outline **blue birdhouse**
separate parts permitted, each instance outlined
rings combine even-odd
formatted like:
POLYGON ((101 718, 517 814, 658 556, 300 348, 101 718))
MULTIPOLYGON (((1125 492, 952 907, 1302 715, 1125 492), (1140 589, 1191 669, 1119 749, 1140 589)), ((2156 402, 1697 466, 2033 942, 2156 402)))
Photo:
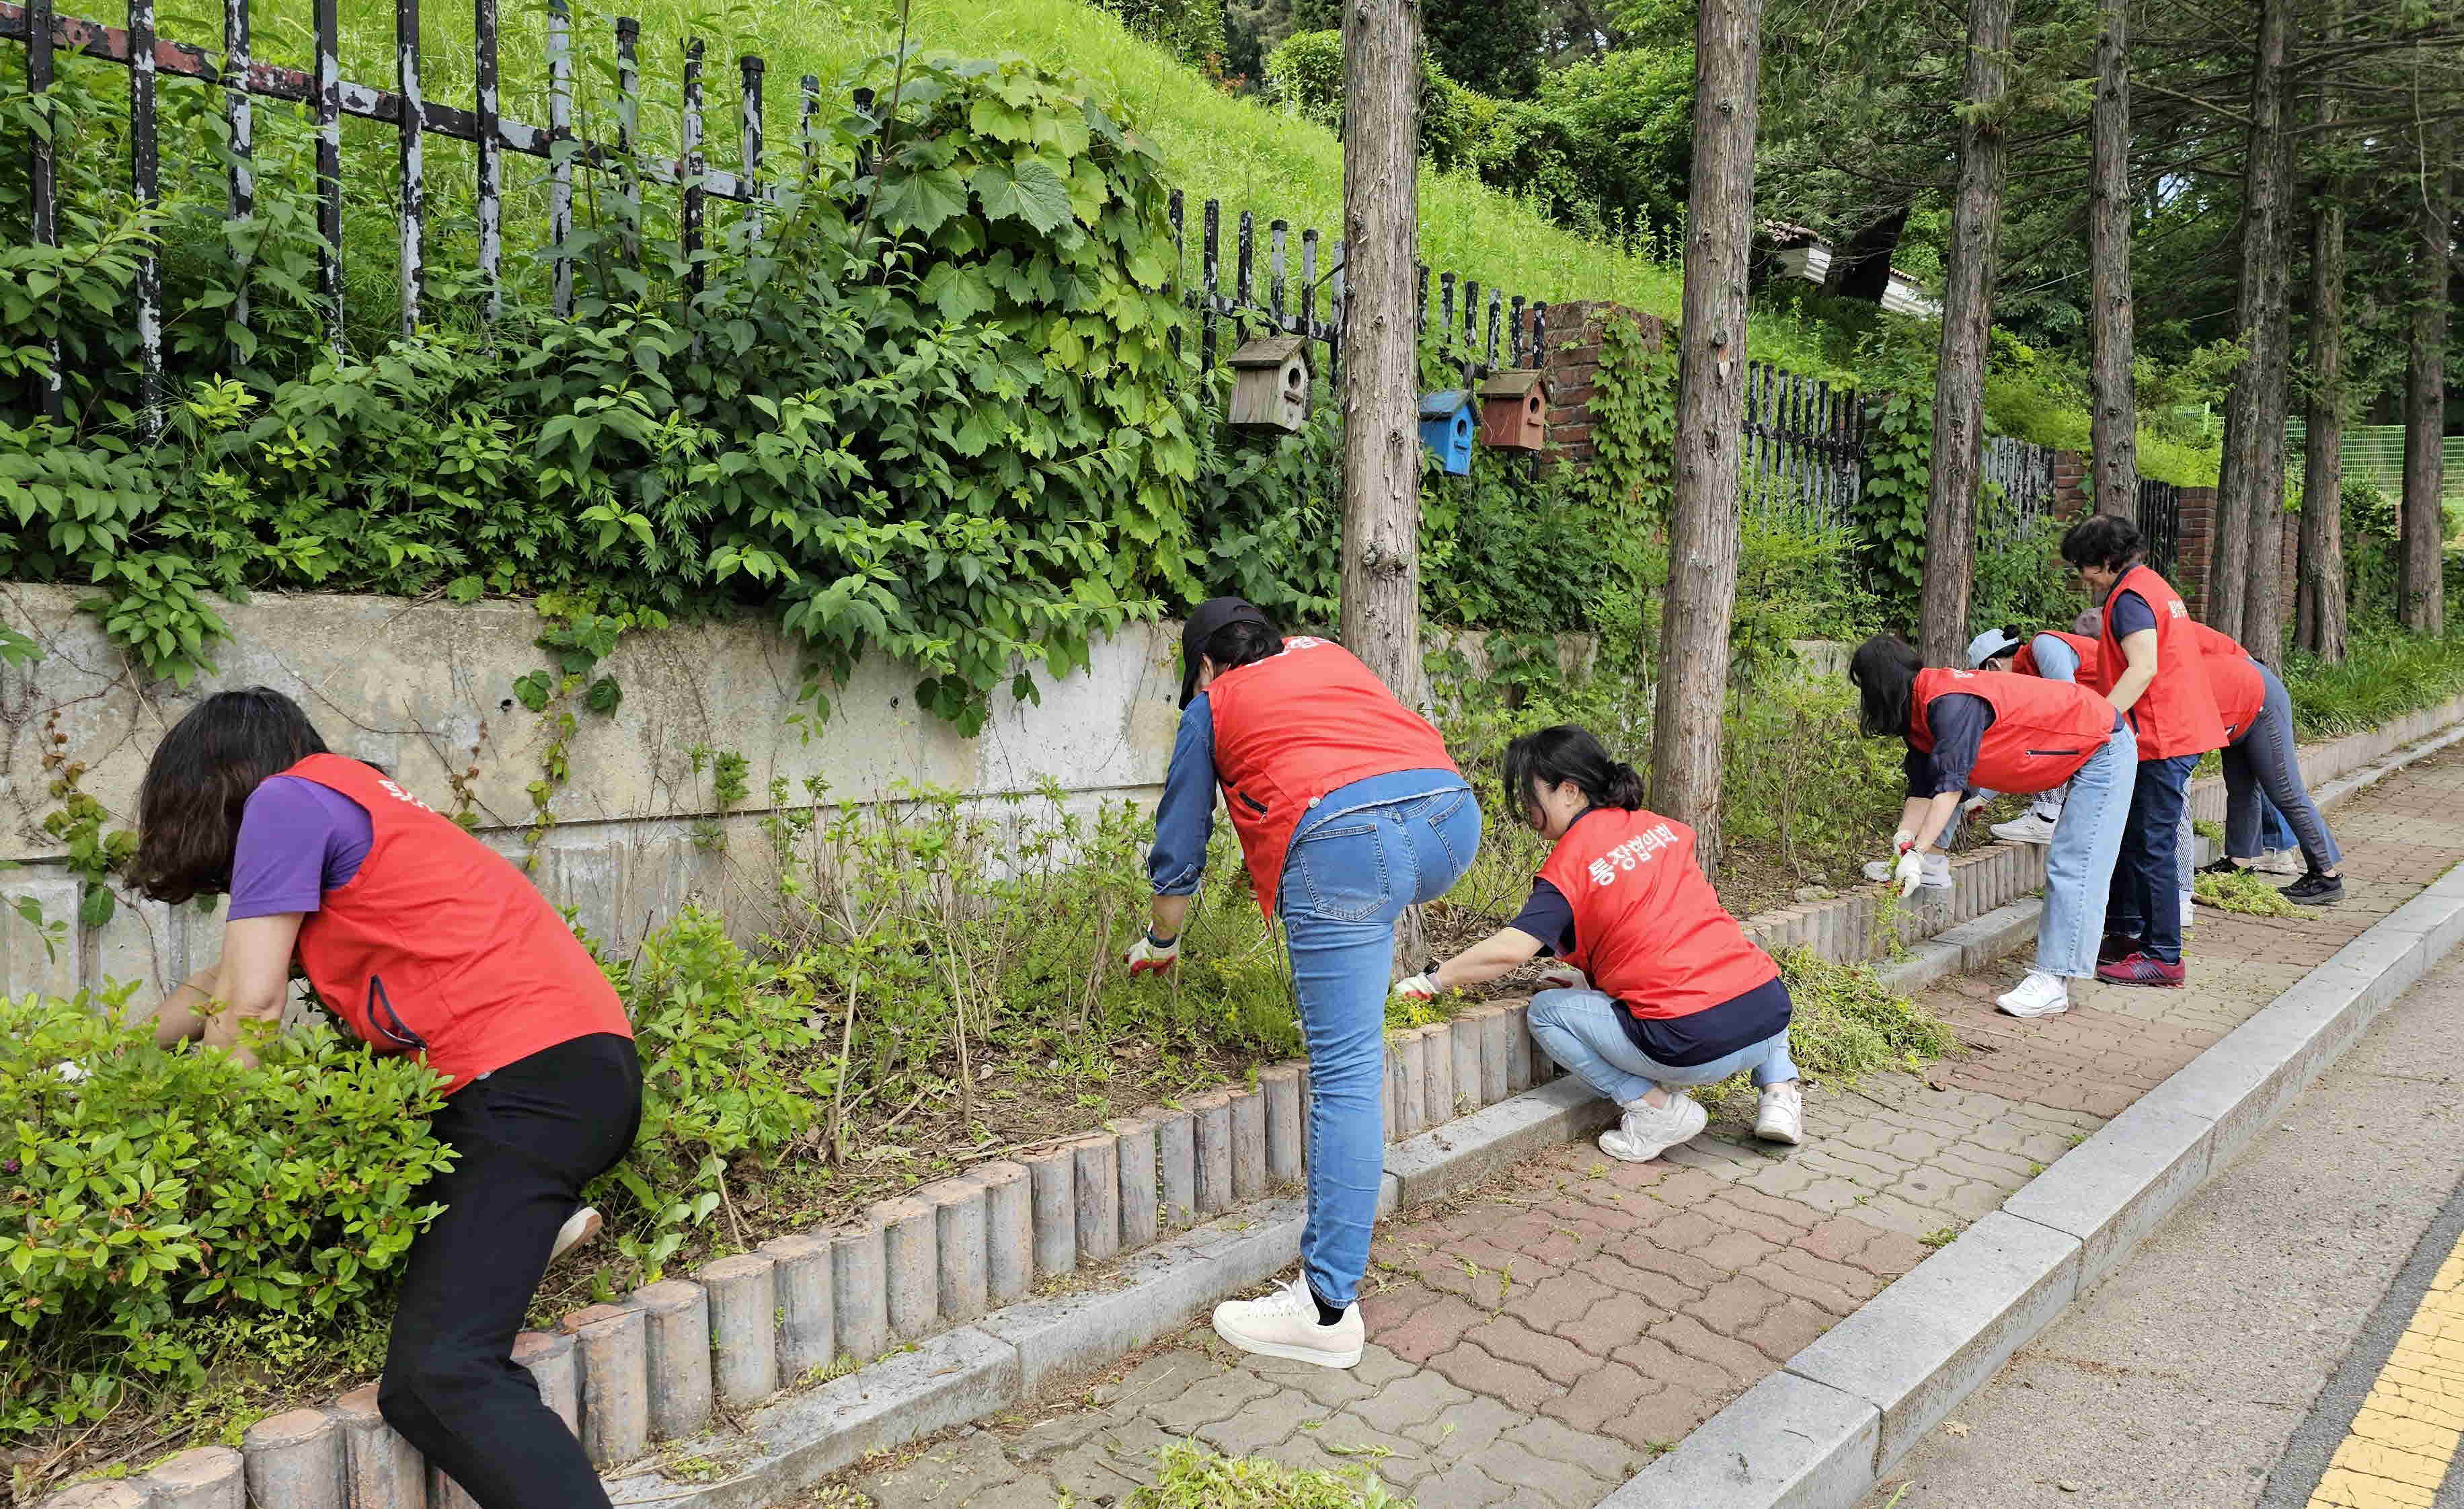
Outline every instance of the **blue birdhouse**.
POLYGON ((1423 395, 1420 400, 1419 429, 1423 445, 1439 459, 1445 472, 1453 476, 1469 474, 1475 428, 1474 396, 1469 389, 1452 389, 1423 395))

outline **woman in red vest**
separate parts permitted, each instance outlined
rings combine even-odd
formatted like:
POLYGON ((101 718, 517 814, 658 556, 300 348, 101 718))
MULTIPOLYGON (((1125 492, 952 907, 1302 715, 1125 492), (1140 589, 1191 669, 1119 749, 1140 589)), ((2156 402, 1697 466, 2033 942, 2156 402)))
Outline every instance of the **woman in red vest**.
POLYGON ((1213 1317, 1217 1333, 1243 1350, 1344 1368, 1360 1359, 1365 1336, 1356 1301, 1384 1173, 1383 1035, 1397 921, 1406 907, 1443 895, 1471 863, 1481 835, 1478 805, 1429 723, 1402 705, 1362 663, 1330 640, 1282 637, 1253 605, 1232 597, 1203 602, 1184 625, 1181 720, 1156 817, 1151 929, 1128 956, 1133 973, 1169 970, 1202 870, 1220 783, 1260 908, 1284 925, 1311 1068, 1306 1222, 1300 1277, 1261 1300, 1220 1304, 1213 1317))
POLYGON ((552 1253, 596 1225, 580 1201, 583 1186, 621 1159, 638 1127, 642 1082, 629 1024, 613 988, 560 915, 514 865, 369 765, 330 754, 300 708, 281 693, 260 688, 209 696, 165 734, 143 779, 136 874, 145 894, 169 904, 224 892, 231 897, 220 962, 175 991, 158 1017, 157 1041, 196 1040, 253 1059, 251 1042, 277 1026, 295 957, 325 1008, 379 1054, 420 1055, 448 1083, 429 1129, 457 1155, 422 1196, 446 1207, 408 1248, 378 1402, 385 1419, 485 1509, 606 1505, 609 1500, 577 1441, 511 1356, 514 1341, 552 1253))
POLYGON ((1907 864, 1946 827, 1969 789, 2030 795, 2070 783, 2047 857, 2047 879, 2035 965, 2017 987, 1998 997, 1998 1008, 2014 1017, 2035 1017, 2068 1010, 2067 981, 2096 974, 2100 925, 2137 776, 2136 741, 2126 723, 2104 698, 2064 682, 2007 673, 1925 667, 1915 650, 1894 635, 1870 638, 1852 656, 1850 678, 1860 693, 1860 727, 1870 735, 1902 737, 1906 743, 1907 798, 1896 843, 1907 864))
POLYGON ((2190 642, 2191 618, 2178 592, 2144 562, 2145 549, 2137 525, 2118 515, 2099 514, 2072 526, 2062 540, 2062 556, 2101 603, 2099 655, 2091 686, 2123 714, 2136 736, 2140 765, 2121 857, 2114 869, 2097 977, 2116 983, 2167 987, 2183 985, 2178 840, 2189 776, 2200 756, 2227 742, 2202 654, 2190 642))
POLYGON ((1397 989, 1424 998, 1494 979, 1544 951, 1572 966, 1549 977, 1562 984, 1536 994, 1529 1006, 1531 1034, 1551 1057, 1623 1110, 1620 1123, 1598 1137, 1600 1150, 1620 1161, 1645 1162, 1699 1134, 1707 1123, 1704 1106, 1682 1091, 1748 1070, 1762 1093, 1755 1131, 1765 1139, 1795 1145, 1802 1140, 1802 1091, 1787 1040, 1793 1004, 1774 964, 1727 913, 1696 861, 1694 830, 1641 807, 1642 783, 1630 766, 1614 761, 1595 735, 1575 725, 1561 725, 1517 738, 1506 751, 1502 775, 1508 806, 1554 844, 1519 916, 1506 928, 1397 989))
POLYGON ((2280 891, 2289 901, 2316 907, 2342 900, 2341 853, 2300 775, 2289 693, 2274 671, 2249 655, 2235 639, 2205 624, 2192 623, 2189 638, 2204 656, 2227 734, 2221 761, 2227 792, 2226 854, 2207 868, 2211 873, 2231 874, 2279 847, 2268 828, 2288 827, 2307 864, 2301 878, 2280 891))

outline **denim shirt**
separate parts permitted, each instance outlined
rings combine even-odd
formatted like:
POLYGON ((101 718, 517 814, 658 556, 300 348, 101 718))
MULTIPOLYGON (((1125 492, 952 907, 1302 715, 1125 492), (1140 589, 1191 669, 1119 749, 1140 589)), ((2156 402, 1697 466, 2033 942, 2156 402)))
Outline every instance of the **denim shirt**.
MULTIPOLYGON (((1200 691, 1184 711, 1178 727, 1155 820, 1155 838, 1148 862, 1155 895, 1187 896, 1199 889, 1213 831, 1218 788, 1211 711, 1206 694, 1200 691)), ((1429 769, 1394 772, 1353 782, 1320 801, 1318 809, 1305 816, 1293 835, 1295 842, 1315 823, 1361 807, 1406 800, 1463 784, 1462 776, 1450 771, 1429 769)))

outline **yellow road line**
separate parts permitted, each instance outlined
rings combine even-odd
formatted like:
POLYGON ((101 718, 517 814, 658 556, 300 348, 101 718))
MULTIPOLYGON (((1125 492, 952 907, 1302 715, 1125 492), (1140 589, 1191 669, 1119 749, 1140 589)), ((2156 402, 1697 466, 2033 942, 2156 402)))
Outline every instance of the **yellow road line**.
POLYGON ((2460 1237, 2437 1272, 2374 1383, 2309 1502, 2309 1509, 2429 1509, 2464 1437, 2464 1237, 2460 1237))

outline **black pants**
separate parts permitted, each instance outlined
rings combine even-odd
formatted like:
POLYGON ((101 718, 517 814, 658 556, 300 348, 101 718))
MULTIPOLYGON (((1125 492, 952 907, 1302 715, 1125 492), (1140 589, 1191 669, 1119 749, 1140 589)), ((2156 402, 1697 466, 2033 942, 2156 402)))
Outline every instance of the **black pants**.
POLYGON ((511 1360, 513 1344, 544 1272, 557 1232, 578 1206, 583 1186, 621 1159, 638 1128, 642 1078, 633 1043, 623 1037, 599 1033, 559 1044, 506 1066, 456 1092, 431 1120, 432 1130, 459 1153, 455 1165, 429 1184, 419 1198, 448 1207, 411 1244, 378 1398, 384 1418, 485 1509, 584 1509, 610 1503, 573 1432, 541 1400, 531 1375, 511 1360))

